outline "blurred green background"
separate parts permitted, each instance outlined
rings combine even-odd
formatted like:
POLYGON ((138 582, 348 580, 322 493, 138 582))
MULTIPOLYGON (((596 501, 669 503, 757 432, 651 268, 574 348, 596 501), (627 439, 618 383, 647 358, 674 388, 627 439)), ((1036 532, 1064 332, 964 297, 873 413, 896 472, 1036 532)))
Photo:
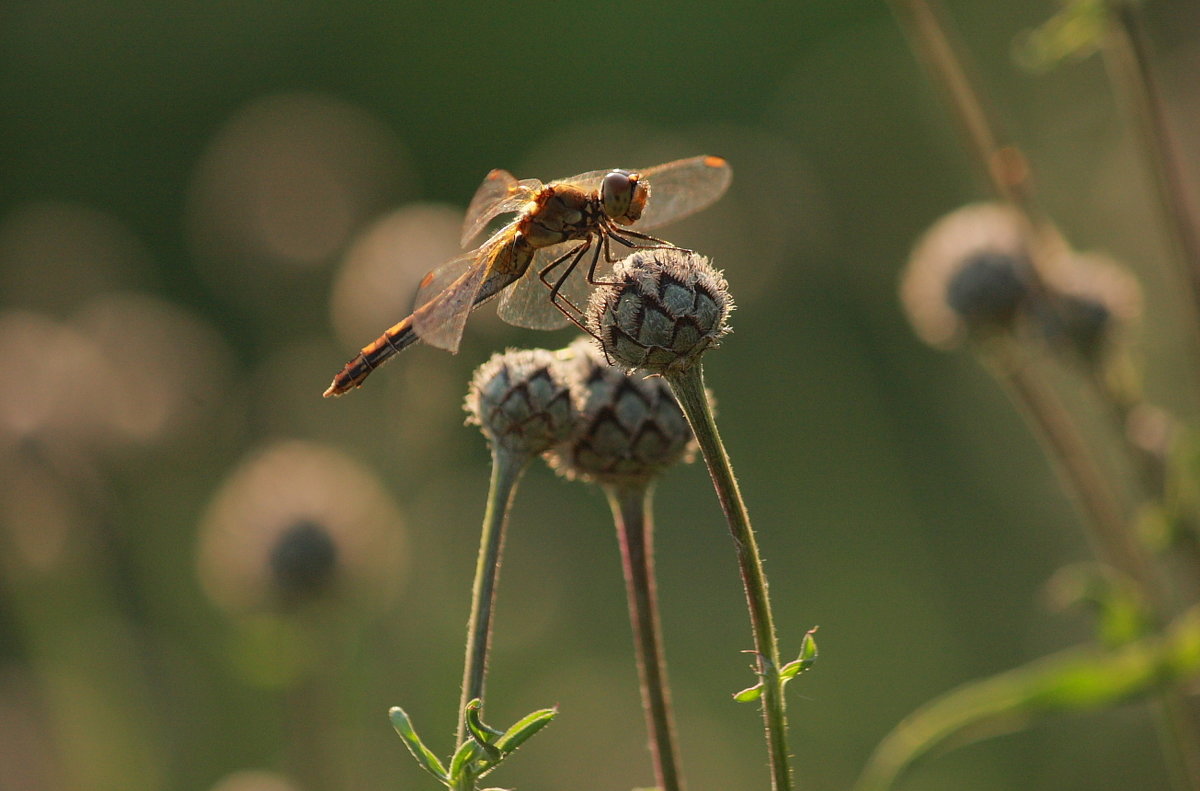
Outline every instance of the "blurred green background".
MULTIPOLYGON (((912 241, 936 216, 986 194, 883 2, 512 4, 9 0, 0 16, 0 454, 0 789, 337 789, 430 787, 386 722, 387 707, 401 703, 439 753, 449 750, 488 455, 478 431, 462 426, 461 402, 472 368, 506 345, 565 346, 574 336, 516 330, 479 311, 457 356, 417 346, 346 398, 324 401, 319 394, 348 357, 407 312, 420 274, 454 253, 462 209, 489 168, 544 178, 711 153, 730 159, 735 183, 721 203, 663 233, 714 258, 739 303, 732 337, 707 358, 706 373, 765 555, 785 654, 819 623, 821 662, 789 691, 795 765, 806 789, 845 789, 889 727, 935 693, 1089 638, 1087 620, 1047 609, 1041 587, 1059 565, 1089 556, 1077 518, 1016 413, 968 355, 934 353, 914 339, 895 300, 895 280, 912 241), (300 518, 324 525, 337 541, 343 581, 332 600, 277 617, 262 608, 270 538, 300 518)), ((504 724, 534 708, 559 704, 560 719, 490 779, 503 787, 625 789, 651 783, 613 529, 602 496, 536 467, 525 477, 510 524, 490 680, 489 719, 504 724)), ((1041 202, 1075 244, 1124 259, 1143 280, 1148 314, 1138 340, 1151 399, 1186 410, 1177 303, 1141 157, 1096 57, 1034 77, 1012 65, 1012 40, 1058 8, 1053 2, 950 3, 981 80, 1034 165, 1041 202)), ((767 787, 759 714, 728 696, 748 684, 749 631, 730 541, 702 466, 669 473, 657 490, 660 591, 685 770, 695 790, 767 787)), ((1154 789, 1164 782, 1148 711, 1133 705, 977 744, 922 764, 902 787, 929 789, 1154 789)), ((1189 164, 1198 161, 1200 10, 1185 0, 1146 3, 1162 80, 1189 164)))

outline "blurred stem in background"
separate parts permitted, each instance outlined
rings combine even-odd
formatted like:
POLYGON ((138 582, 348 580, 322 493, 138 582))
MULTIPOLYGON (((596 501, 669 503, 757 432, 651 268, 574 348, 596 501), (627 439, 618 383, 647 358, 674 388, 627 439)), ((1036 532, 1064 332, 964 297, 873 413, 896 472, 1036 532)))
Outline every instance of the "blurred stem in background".
MULTIPOLYGON (((1138 4, 1124 0, 1100 0, 1107 13, 1104 40, 1104 50, 1112 81, 1118 90, 1131 121, 1139 133, 1142 152, 1146 158, 1154 180, 1159 207, 1173 241, 1180 282, 1187 286, 1192 303, 1186 307, 1190 324, 1195 331, 1193 341, 1200 340, 1200 212, 1184 178, 1185 173, 1150 59, 1149 43, 1143 29, 1138 4)), ((1200 352, 1200 343, 1195 343, 1192 352, 1200 352)))
MULTIPOLYGON (((1130 577, 1149 610, 1155 629, 1163 629, 1170 620, 1170 605, 1147 551, 1114 494, 1120 487, 1097 466, 1074 418, 1049 385, 1040 380, 1012 338, 1003 333, 981 349, 983 359, 1027 417, 1059 471, 1065 487, 1082 510, 1098 556, 1130 577)), ((1034 208, 1029 189, 1029 172, 1024 158, 1011 147, 1001 148, 987 105, 970 78, 962 52, 935 2, 924 0, 891 0, 892 9, 934 82, 940 87, 970 151, 997 195, 1018 209, 1028 224, 1030 265, 1027 285, 1033 296, 1045 297, 1049 258, 1067 253, 1053 229, 1034 208)), ((1152 157, 1161 170, 1174 162, 1160 102, 1150 77, 1132 9, 1117 2, 1115 38, 1128 83, 1139 83, 1131 89, 1152 157)), ((1178 788, 1200 789, 1200 727, 1195 708, 1177 687, 1162 686, 1157 697, 1162 736, 1169 766, 1178 788)), ((1187 216, 1185 191, 1174 175, 1160 174, 1161 194, 1182 252, 1190 256, 1194 233, 1187 216)), ((1131 404, 1098 377, 1088 378, 1097 393, 1119 419, 1118 429, 1124 437, 1131 404)), ((1135 469, 1145 460, 1128 441, 1122 445, 1135 469)), ((1195 297, 1200 294, 1200 268, 1185 280, 1195 297)), ((1200 338, 1195 310, 1189 316, 1194 338, 1200 338)), ((1056 300, 1045 300, 1047 311, 1062 311, 1056 300)), ((1147 494, 1161 501, 1162 491, 1147 494)))
POLYGON ((940 90, 958 128, 964 144, 996 195, 1014 205, 1031 220, 1037 216, 1028 189, 1028 172, 1024 156, 1013 146, 1000 143, 992 115, 972 81, 960 46, 954 38, 953 30, 945 23, 941 10, 935 3, 922 0, 889 0, 890 5, 912 48, 926 68, 929 77, 940 90))
POLYGON ((154 735, 161 734, 133 625, 123 615, 114 583, 119 577, 102 521, 111 517, 108 509, 87 494, 89 486, 48 464, 33 440, 19 458, 0 460, 0 497, 5 525, 0 530, 0 587, 19 632, 50 721, 59 773, 65 786, 80 791, 121 791, 164 788, 170 746, 154 735))
MULTIPOLYGON (((1113 493, 1117 489, 1096 463, 1094 455, 1084 440, 1069 411, 1009 339, 1000 337, 981 355, 1023 413, 1059 472, 1064 487, 1083 512, 1095 552, 1103 561, 1128 577, 1148 609, 1155 631, 1165 628, 1170 620, 1169 604, 1156 569, 1113 493)), ((1177 685, 1164 685, 1157 690, 1155 700, 1164 751, 1175 786, 1180 789, 1200 790, 1200 724, 1196 720, 1196 706, 1177 685)))

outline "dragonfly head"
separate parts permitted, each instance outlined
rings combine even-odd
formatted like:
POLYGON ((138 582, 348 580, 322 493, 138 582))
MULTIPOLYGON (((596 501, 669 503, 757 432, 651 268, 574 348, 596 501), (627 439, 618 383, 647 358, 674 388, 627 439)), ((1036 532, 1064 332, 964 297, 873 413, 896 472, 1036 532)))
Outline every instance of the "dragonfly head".
POLYGON ((649 196, 649 184, 641 181, 638 173, 622 170, 614 170, 605 175, 601 187, 602 204, 605 214, 614 221, 623 225, 631 224, 640 218, 649 196))

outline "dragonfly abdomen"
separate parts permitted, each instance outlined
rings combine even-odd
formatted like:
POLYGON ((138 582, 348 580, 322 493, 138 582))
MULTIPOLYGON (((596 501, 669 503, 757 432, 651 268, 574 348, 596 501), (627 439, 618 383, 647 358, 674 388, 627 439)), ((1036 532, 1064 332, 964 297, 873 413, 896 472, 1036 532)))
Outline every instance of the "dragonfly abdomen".
POLYGON ((391 357, 414 343, 419 339, 412 325, 411 315, 389 329, 373 342, 362 349, 334 378, 328 389, 324 393, 324 397, 337 396, 359 387, 372 371, 391 357))

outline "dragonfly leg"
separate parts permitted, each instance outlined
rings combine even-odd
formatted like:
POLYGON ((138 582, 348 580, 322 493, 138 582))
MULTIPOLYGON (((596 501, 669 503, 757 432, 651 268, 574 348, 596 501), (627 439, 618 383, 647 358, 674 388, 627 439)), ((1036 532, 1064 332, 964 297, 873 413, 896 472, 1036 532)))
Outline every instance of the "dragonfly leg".
MULTIPOLYGON (((592 238, 589 236, 580 244, 541 269, 538 274, 540 280, 550 291, 550 299, 553 305, 572 323, 583 331, 591 333, 579 319, 583 311, 560 292, 569 275, 577 268, 582 258, 592 246, 592 238), (562 272, 552 284, 549 277, 550 273, 566 263, 562 272)), ((599 245, 594 250, 593 260, 599 253, 599 245)))
POLYGON ((610 235, 617 241, 630 248, 673 248, 690 252, 695 252, 677 246, 663 239, 623 227, 615 226, 609 229, 610 235), (637 239, 652 242, 652 245, 641 245, 635 244, 629 239, 637 239))
MULTIPOLYGON (((617 259, 612 256, 609 240, 613 240, 628 248, 635 250, 664 249, 674 249, 687 253, 695 252, 686 248, 681 248, 665 240, 642 233, 610 225, 602 233, 602 245, 604 249, 605 259, 608 263, 615 263, 617 259), (639 244, 625 237, 630 237, 655 243, 650 245, 639 244)), ((593 257, 592 265, 587 272, 587 282, 591 285, 614 285, 616 281, 611 281, 600 279, 595 276, 598 259, 593 257)))

